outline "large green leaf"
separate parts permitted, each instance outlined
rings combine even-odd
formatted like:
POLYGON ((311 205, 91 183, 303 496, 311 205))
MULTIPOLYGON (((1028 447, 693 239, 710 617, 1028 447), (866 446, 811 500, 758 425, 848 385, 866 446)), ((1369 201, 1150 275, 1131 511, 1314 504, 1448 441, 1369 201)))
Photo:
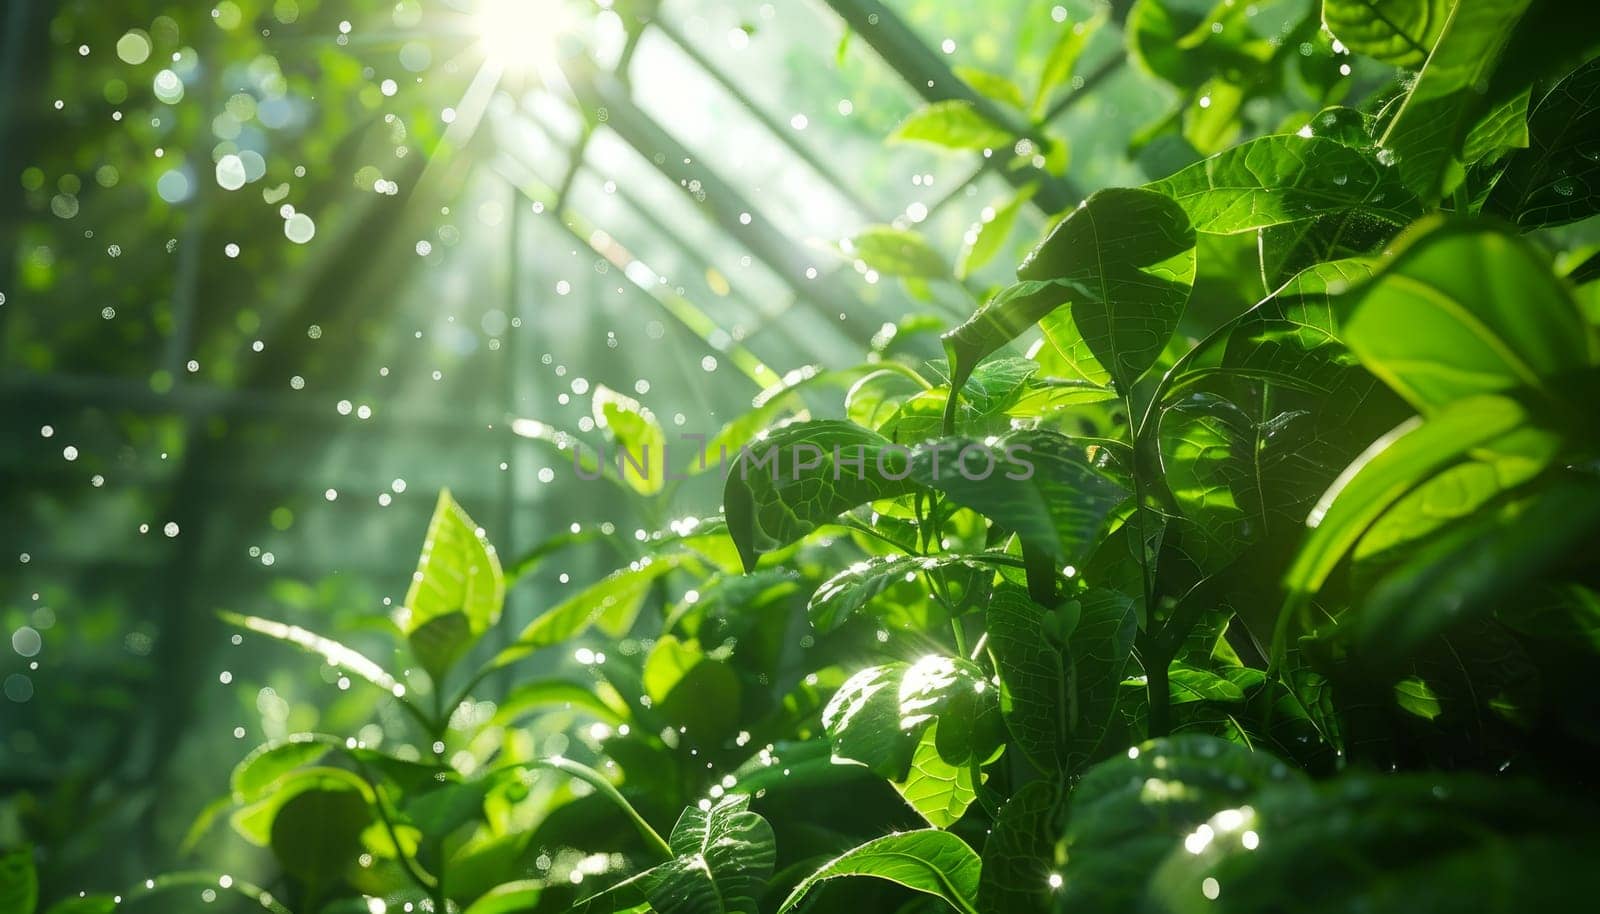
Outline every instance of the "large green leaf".
MULTIPOLYGON (((913 663, 897 662, 861 669, 839 688, 822 712, 821 723, 831 739, 836 760, 858 763, 891 780, 904 780, 924 731, 942 715, 960 693, 976 693, 992 696, 993 691, 979 668, 965 660, 930 654, 913 663)), ((961 711, 975 716, 980 712, 966 704, 961 711)))
POLYGON ((546 887, 542 881, 529 879, 512 881, 498 885, 481 896, 466 908, 465 914, 517 914, 535 908, 546 887))
POLYGON ((1031 781, 1017 791, 999 811, 982 851, 982 868, 978 898, 981 911, 1006 911, 1010 914, 1044 914, 1052 909, 1056 890, 1050 877, 1057 873, 1056 845, 1064 826, 1066 806, 1066 790, 1052 778, 1031 781))
POLYGON ((1148 868, 1135 878, 1149 881, 1149 892, 1138 909, 1176 914, 1261 914, 1289 910, 1327 914, 1349 910, 1459 912, 1582 911, 1590 907, 1600 882, 1589 862, 1600 849, 1592 827, 1593 809, 1586 803, 1541 789, 1535 783, 1457 774, 1382 775, 1355 773, 1316 785, 1278 785, 1192 825, 1194 829, 1150 876, 1148 868))
POLYGON ((991 149, 999 151, 1010 150, 1015 138, 1007 131, 984 118, 971 103, 963 100, 948 100, 933 103, 915 111, 901 123, 889 137, 890 142, 919 142, 952 149, 978 150, 991 149))
POLYGON ((487 664, 486 669, 495 669, 511 664, 540 649, 564 643, 593 627, 614 638, 623 636, 632 626, 652 585, 657 579, 679 567, 686 560, 682 553, 667 553, 637 561, 614 572, 540 615, 525 627, 513 643, 496 654, 487 664))
POLYGON ((1085 446, 1057 433, 1043 430, 1020 430, 992 440, 944 439, 924 444, 912 452, 911 467, 913 477, 926 486, 943 491, 952 501, 983 514, 1027 543, 1061 559, 1063 564, 1081 562, 1094 548, 1116 509, 1131 495, 1123 485, 1092 463, 1085 446))
POLYGON ((1322 0, 1322 16, 1325 27, 1349 49, 1395 66, 1417 69, 1425 62, 1444 27, 1454 0, 1322 0))
POLYGON ((1275 757, 1209 736, 1187 734, 1148 742, 1088 770, 1072 795, 1063 845, 1065 859, 1058 910, 1135 910, 1151 870, 1170 853, 1182 851, 1185 839, 1215 814, 1246 804, 1263 785, 1300 782, 1296 772, 1275 757))
MULTIPOLYGON (((1533 0, 1480 0, 1453 3, 1448 21, 1380 142, 1386 156, 1391 157, 1405 185, 1427 205, 1433 205, 1456 187, 1463 176, 1462 165, 1470 134, 1483 116, 1494 112, 1494 104, 1484 94, 1515 27, 1533 0)), ((1500 100, 1515 98, 1514 91, 1500 100)))
POLYGON ((880 435, 847 422, 822 420, 792 424, 771 432, 744 447, 730 469, 723 494, 729 531, 747 571, 753 570, 762 553, 797 540, 852 508, 875 500, 897 496, 916 489, 916 483, 908 479, 907 453, 880 435))
POLYGON ((572 908, 573 914, 605 914, 628 911, 652 911, 658 914, 758 914, 758 900, 772 872, 777 853, 772 828, 764 818, 748 809, 749 797, 744 794, 728 794, 720 799, 686 808, 673 828, 669 841, 673 858, 582 901, 572 908))
POLYGON ((1535 107, 1528 122, 1529 147, 1513 153, 1489 197, 1486 207, 1527 230, 1578 221, 1600 211, 1600 122, 1600 58, 1582 66, 1559 82, 1535 107))
POLYGON ((1538 389, 1558 400, 1557 377, 1590 364, 1587 331, 1580 311, 1543 256, 1519 238, 1485 225, 1440 221, 1425 222, 1411 230, 1356 298, 1344 323, 1344 339, 1363 364, 1421 412, 1431 413, 1463 397, 1520 388, 1538 389))
POLYGON ((402 605, 400 624, 423 666, 434 679, 438 681, 489 627, 498 620, 505 596, 505 582, 497 555, 482 531, 446 491, 442 490, 426 533, 418 563, 402 605))
POLYGON ((312 888, 313 892, 325 891, 356 867, 356 859, 362 850, 361 834, 373 821, 368 799, 360 790, 329 780, 318 786, 300 791, 277 808, 271 824, 270 847, 284 870, 312 888))
POLYGON ((954 387, 962 385, 978 363, 1059 306, 1071 302, 1073 319, 1091 352, 1121 386, 1129 386, 1153 364, 1171 336, 1186 305, 1195 276, 1194 233, 1180 207, 1162 195, 1141 189, 1113 188, 1096 192, 1060 222, 1017 269, 1022 282, 1001 293, 944 337, 954 387))
POLYGON ((1515 616, 1519 600, 1600 539, 1600 486, 1591 479, 1579 477, 1559 481, 1458 526, 1387 575, 1368 592, 1355 611, 1343 618, 1335 636, 1349 639, 1361 664, 1374 669, 1398 666, 1427 639, 1476 616, 1486 615, 1498 607, 1515 616))
POLYGON ((1073 772, 1098 754, 1119 699, 1120 685, 1129 663, 1138 619, 1131 599, 1113 590, 1089 590, 1061 609, 1045 609, 1016 587, 998 587, 987 609, 990 648, 1001 680, 1001 708, 1014 741, 1037 765, 1048 771, 1073 772))
POLYGON ((778 909, 778 914, 792 910, 822 881, 851 876, 865 876, 886 880, 942 899, 961 914, 977 914, 976 902, 981 866, 981 860, 966 843, 952 833, 929 829, 891 834, 865 843, 830 861, 800 882, 778 909))
POLYGON ((1524 405, 1508 397, 1482 396, 1458 400, 1427 420, 1411 419, 1375 442, 1345 470, 1313 508, 1307 522, 1312 529, 1286 574, 1285 585, 1288 595, 1277 622, 1273 650, 1274 658, 1282 658, 1291 626, 1311 627, 1304 615, 1316 593, 1374 521, 1410 491, 1442 471, 1467 459, 1470 453, 1532 426, 1532 416, 1524 405))
POLYGON ((1355 148, 1323 136, 1269 135, 1235 146, 1148 186, 1178 202, 1198 232, 1232 234, 1359 209, 1364 217, 1403 226, 1422 211, 1415 197, 1403 186, 1393 169, 1382 165, 1374 151, 1355 148))

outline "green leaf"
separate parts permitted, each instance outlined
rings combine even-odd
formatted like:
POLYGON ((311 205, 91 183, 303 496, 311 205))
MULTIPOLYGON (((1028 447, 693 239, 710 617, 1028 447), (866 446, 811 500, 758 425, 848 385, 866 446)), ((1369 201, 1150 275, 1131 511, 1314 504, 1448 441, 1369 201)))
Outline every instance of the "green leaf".
POLYGON ((1600 537, 1600 486, 1592 480, 1577 476, 1557 479, 1552 484, 1492 510, 1481 511, 1454 527, 1376 583, 1357 607, 1341 619, 1336 635, 1348 640, 1361 663, 1372 670, 1402 666, 1428 639, 1499 608, 1510 607, 1545 581, 1559 577, 1559 569, 1600 537))
POLYGON ((425 537, 422 550, 398 619, 426 671, 437 683, 489 627, 498 620, 504 600, 505 584, 497 554, 481 530, 447 492, 442 489, 425 537))
POLYGON ((1272 787, 1231 808, 1215 810, 1152 874, 1147 869, 1135 878, 1149 881, 1148 895, 1132 907, 1178 914, 1265 914, 1281 911, 1466 911, 1505 914, 1527 911, 1579 911, 1589 907, 1600 883, 1589 863, 1600 848, 1592 827, 1592 808, 1532 782, 1462 774, 1374 774, 1358 772, 1313 785, 1297 784, 1272 787))
POLYGON ((778 909, 778 914, 793 910, 817 884, 832 879, 853 876, 864 876, 886 880, 942 899, 961 914, 978 914, 975 905, 981 867, 980 859, 966 843, 951 833, 930 829, 892 834, 867 842, 830 861, 800 882, 778 909))
POLYGON ((958 65, 951 69, 959 79, 979 94, 989 99, 1021 109, 1025 106, 1022 90, 1008 77, 975 67, 958 65))
POLYGON ((1065 824, 1066 797, 1062 786, 1053 779, 1042 779, 1027 783, 1012 796, 1000 810, 983 848, 978 904, 982 911, 1003 911, 1009 914, 1045 914, 1053 909, 1055 890, 1049 877, 1057 871, 1056 845, 1065 824))
POLYGON ((330 739, 309 733, 301 733, 262 744, 247 755, 233 769, 230 780, 230 786, 236 800, 242 804, 258 800, 293 771, 319 759, 330 751, 330 739))
POLYGON ((767 387, 752 399, 752 408, 728 422, 706 442, 702 453, 697 455, 683 471, 688 476, 725 466, 732 452, 736 457, 738 448, 749 445, 761 432, 802 403, 800 394, 813 388, 834 386, 847 388, 881 369, 868 364, 837 371, 825 371, 810 365, 787 372, 780 381, 767 387))
POLYGON ((1385 167, 1373 153, 1322 136, 1270 135, 1228 149, 1147 186, 1177 201, 1197 231, 1218 234, 1233 234, 1358 209, 1365 217, 1403 226, 1422 212, 1416 198, 1406 190, 1392 168, 1385 167))
MULTIPOLYGON (((1072 793, 1064 842, 1065 861, 1057 910, 1140 910, 1138 900, 1151 871, 1170 853, 1184 853, 1184 840, 1217 813, 1247 804, 1264 785, 1299 782, 1298 773, 1272 756, 1209 736, 1185 734, 1147 742, 1089 770, 1072 793)), ((1197 898, 1203 897, 1197 880, 1192 890, 1197 898)), ((1263 832, 1263 845, 1271 841, 1271 832, 1263 832)))
POLYGON ((0 852, 0 914, 34 914, 38 900, 38 883, 33 848, 27 845, 0 852))
POLYGON ((1057 433, 1043 430, 1020 430, 992 440, 943 439, 925 444, 913 450, 910 467, 915 480, 944 492, 953 502, 981 513, 1029 543, 1060 559, 1062 564, 1081 563, 1099 541, 1116 509, 1128 500, 1130 492, 1091 462, 1085 446, 1057 433))
POLYGON ((547 679, 521 683, 496 704, 494 724, 503 726, 513 723, 529 713, 544 708, 553 708, 584 712, 603 722, 614 725, 628 721, 628 709, 613 693, 608 697, 599 693, 595 686, 568 680, 547 679))
POLYGON ((1046 60, 1029 112, 1031 118, 1038 120, 1047 113, 1052 98, 1057 89, 1070 81, 1080 57, 1089 40, 1106 20, 1105 8, 1100 8, 1093 18, 1062 26, 1061 33, 1046 60))
POLYGON ((1041 769, 1071 773, 1098 754, 1116 708, 1119 688, 1129 662, 1137 620, 1131 599, 1111 590, 1089 590, 1077 598, 1079 619, 1069 633, 1049 621, 1060 611, 1043 608, 1017 587, 998 587, 988 606, 989 643, 1001 681, 1000 706, 1014 741, 1041 769))
POLYGON ((974 150, 993 149, 998 151, 1009 150, 1016 139, 1007 131, 992 123, 977 112, 970 102, 962 100, 948 100, 932 103, 919 109, 906 118, 889 137, 889 142, 919 142, 952 149, 974 150))
POLYGON ((1244 691, 1239 685, 1211 671, 1179 664, 1169 666, 1168 674, 1170 699, 1174 705, 1198 701, 1234 702, 1245 700, 1244 691))
POLYGON ((1484 225, 1437 220, 1421 224, 1409 232, 1356 298, 1344 323, 1345 340, 1364 365, 1420 411, 1429 414, 1463 397, 1529 387, 1560 399, 1552 383, 1558 376, 1589 364, 1587 333, 1581 313, 1543 255, 1516 237, 1484 225))
POLYGON ((729 471, 723 494, 728 526, 746 571, 753 570, 761 554, 799 539, 851 509, 871 501, 898 496, 914 490, 917 484, 907 479, 906 452, 878 434, 846 422, 821 420, 795 423, 771 432, 742 450, 729 471))
POLYGON ((940 724, 936 724, 923 732, 914 749, 908 770, 904 778, 893 783, 896 789, 910 806, 931 825, 946 830, 960 820, 977 795, 972 767, 967 765, 953 765, 942 758, 937 748, 937 734, 940 724))
POLYGON ((876 225, 864 229, 840 247, 845 256, 860 260, 869 268, 883 275, 931 279, 950 279, 953 271, 920 234, 886 225, 876 225))
POLYGON ((1410 676, 1394 684, 1394 694, 1397 704, 1409 713, 1427 720, 1434 720, 1443 712, 1437 696, 1427 682, 1416 676, 1410 676))
POLYGON ((1535 107, 1528 121, 1529 147, 1513 153, 1489 197, 1487 208, 1527 230, 1575 222, 1600 212, 1600 118, 1600 60, 1596 58, 1562 79, 1535 107))
POLYGON ((593 627, 614 638, 619 638, 631 629, 654 581, 679 567, 686 560, 682 553, 668 553, 642 559, 614 572, 537 617, 522 630, 515 642, 495 655, 485 667, 486 671, 505 667, 538 650, 566 642, 593 627))
POLYGON ((1323 0, 1322 19, 1326 28, 1350 50, 1398 67, 1417 69, 1425 62, 1445 26, 1454 0, 1323 0))
POLYGON ((496 886, 485 893, 466 908, 465 914, 517 914, 536 908, 544 889, 544 883, 538 880, 527 879, 509 882, 496 886))
POLYGON ((1232 77, 1255 73, 1273 56, 1276 49, 1271 38, 1255 31, 1248 4, 1228 3, 1217 0, 1138 0, 1128 12, 1124 33, 1132 61, 1159 78, 1185 89, 1197 88, 1219 74, 1232 77))
POLYGON ((962 693, 993 693, 979 668, 966 660, 931 654, 912 664, 897 662, 866 668, 855 674, 839 688, 822 712, 821 723, 831 739, 835 760, 862 764, 889 780, 904 780, 925 729, 942 715, 953 700, 962 693))
POLYGON ((622 479, 635 491, 646 496, 659 492, 666 483, 667 437, 653 414, 636 400, 612 390, 604 385, 596 385, 592 400, 592 413, 596 424, 609 429, 615 445, 622 453, 613 456, 620 465, 622 479))
POLYGON ((262 618, 223 611, 217 615, 227 623, 295 646, 321 657, 327 664, 352 673, 382 690, 398 697, 404 695, 405 689, 395 678, 376 663, 357 651, 331 639, 316 634, 300 627, 262 618))
POLYGON ((715 906, 695 909, 711 914, 759 914, 758 900, 772 871, 776 857, 775 839, 771 825, 761 816, 749 810, 749 796, 742 794, 728 794, 706 808, 691 806, 684 810, 671 832, 669 844, 679 860, 691 862, 691 868, 681 876, 667 880, 650 896, 657 911, 675 910, 680 900, 698 892, 684 884, 699 886, 709 883, 714 892, 715 906))
POLYGON ((738 676, 727 663, 708 657, 698 644, 683 642, 669 634, 659 638, 646 659, 642 677, 642 682, 655 712, 670 725, 679 729, 693 744, 711 745, 737 727, 741 687, 738 676))
POLYGON ((1478 0, 1472 3, 1454 2, 1448 20, 1421 70, 1380 141, 1386 155, 1392 156, 1406 186, 1427 205, 1434 204, 1454 189, 1462 177, 1461 163, 1469 134, 1485 111, 1486 99, 1484 92, 1518 21, 1528 8, 1532 0, 1478 0))
POLYGON ((368 800, 357 788, 340 786, 334 781, 325 781, 319 786, 297 792, 277 809, 271 824, 270 847, 282 868, 318 893, 337 883, 354 867, 362 848, 361 834, 372 822, 368 800))
POLYGON ((981 219, 969 230, 956 263, 955 274, 957 278, 964 279, 985 265, 1002 251, 1022 209, 1037 191, 1037 184, 1031 183, 1025 185, 998 207, 992 209, 992 218, 985 220, 981 219))
POLYGON ((1466 459, 1471 452, 1531 425, 1532 416, 1522 404, 1506 397, 1486 396, 1461 399, 1426 420, 1410 419, 1375 442, 1344 471, 1314 507, 1306 524, 1312 528, 1284 578, 1288 596, 1278 618, 1273 645, 1273 658, 1282 658, 1291 624, 1310 628, 1303 616, 1312 599, 1344 557, 1377 518, 1410 491, 1443 470, 1466 459))
POLYGON ((955 387, 963 384, 978 362, 1063 304, 1071 302, 1073 319, 1092 353, 1120 385, 1129 386, 1156 360, 1175 328, 1190 294, 1195 270, 1194 233, 1181 209, 1166 197, 1141 189, 1115 188, 1098 191, 1060 222, 1017 269, 1022 282, 1001 293, 943 338, 955 387))
POLYGON ((837 628, 887 589, 897 584, 915 580, 920 575, 959 577, 962 571, 977 575, 990 569, 980 561, 964 555, 915 556, 911 555, 888 555, 874 557, 851 565, 821 585, 812 596, 807 607, 807 613, 813 626, 824 632, 837 628))

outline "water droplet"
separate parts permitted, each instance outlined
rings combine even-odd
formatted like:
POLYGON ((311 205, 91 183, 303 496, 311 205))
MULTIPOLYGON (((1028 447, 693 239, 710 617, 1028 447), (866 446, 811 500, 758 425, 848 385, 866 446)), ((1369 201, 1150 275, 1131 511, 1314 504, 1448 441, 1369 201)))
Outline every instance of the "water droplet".
POLYGON ((313 220, 304 213, 296 212, 285 221, 284 228, 285 236, 292 242, 299 244, 306 244, 315 236, 315 225, 313 220))

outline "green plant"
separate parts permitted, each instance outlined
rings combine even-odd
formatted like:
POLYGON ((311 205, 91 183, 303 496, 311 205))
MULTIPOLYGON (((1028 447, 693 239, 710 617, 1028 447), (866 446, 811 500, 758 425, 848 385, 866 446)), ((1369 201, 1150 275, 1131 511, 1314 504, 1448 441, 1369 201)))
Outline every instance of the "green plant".
MULTIPOLYGON (((1600 622, 1597 314, 1576 297, 1593 261, 1562 277, 1551 266, 1549 228, 1594 215, 1596 64, 1574 34, 1541 51, 1555 4, 1414 0, 1383 5, 1327 1, 1286 28, 1416 73, 1353 108, 1329 107, 1233 146, 1248 100, 1277 89, 1299 43, 1271 43, 1252 30, 1243 5, 1141 0, 1127 16, 1129 42, 1146 67, 1191 96, 1151 131, 1212 154, 1142 187, 1102 189, 1056 219, 1008 283, 942 336, 943 360, 910 357, 917 315, 852 370, 799 370, 689 456, 638 401, 600 388, 593 413, 615 447, 656 457, 619 469, 546 425, 530 429, 632 500, 656 528, 638 535, 564 533, 504 569, 485 532, 444 492, 393 630, 403 671, 314 633, 263 618, 228 616, 242 630, 295 645, 383 692, 400 751, 309 733, 260 747, 235 767, 226 815, 237 834, 272 851, 292 887, 273 910, 389 910, 742 912, 856 910, 1057 911, 1580 910, 1600 888, 1587 861, 1600 847, 1586 754, 1600 741, 1593 687, 1600 622), (600 540, 622 554, 623 565, 498 642, 505 590, 550 555, 600 540), (680 487, 705 480, 727 449, 721 516, 669 520, 680 487), (967 472, 966 454, 1018 455, 1026 473, 967 472), (527 659, 560 651, 560 674, 529 679, 527 659), (512 683, 497 704, 476 699, 489 682, 512 683)), ((917 284, 965 281, 1003 250, 1028 186, 973 235, 955 271, 906 227, 872 227, 847 248, 867 268, 917 284)), ((1023 138, 964 104, 939 102, 914 114, 896 136, 960 149, 1014 147, 1023 138)), ((1037 121, 1087 39, 1069 29, 1031 100, 1007 78, 968 72, 973 88, 1037 121)))

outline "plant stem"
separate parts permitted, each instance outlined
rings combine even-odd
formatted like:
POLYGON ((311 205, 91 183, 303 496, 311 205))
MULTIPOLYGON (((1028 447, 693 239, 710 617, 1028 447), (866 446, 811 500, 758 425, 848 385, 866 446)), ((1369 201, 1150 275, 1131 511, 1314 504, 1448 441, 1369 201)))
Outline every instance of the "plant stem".
POLYGON ((620 809, 631 821, 652 848, 667 860, 672 860, 676 856, 670 846, 604 776, 590 767, 560 756, 553 756, 528 763, 519 767, 544 768, 556 770, 583 781, 593 787, 620 809))

